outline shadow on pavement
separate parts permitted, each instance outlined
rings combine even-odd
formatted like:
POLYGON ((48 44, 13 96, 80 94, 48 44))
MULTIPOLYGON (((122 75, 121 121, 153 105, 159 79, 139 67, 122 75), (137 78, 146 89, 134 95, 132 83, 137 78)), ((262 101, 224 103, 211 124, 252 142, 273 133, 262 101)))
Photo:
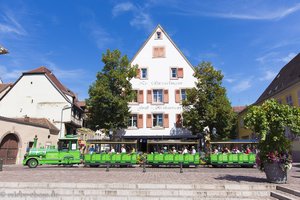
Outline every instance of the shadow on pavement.
POLYGON ((223 180, 239 182, 256 182, 265 183, 263 182, 267 183, 267 182, 266 178, 261 178, 250 176, 242 176, 228 175, 224 175, 226 176, 221 176, 214 179, 219 180, 223 180))
POLYGON ((292 176, 290 177, 296 178, 300 178, 300 176, 292 176))

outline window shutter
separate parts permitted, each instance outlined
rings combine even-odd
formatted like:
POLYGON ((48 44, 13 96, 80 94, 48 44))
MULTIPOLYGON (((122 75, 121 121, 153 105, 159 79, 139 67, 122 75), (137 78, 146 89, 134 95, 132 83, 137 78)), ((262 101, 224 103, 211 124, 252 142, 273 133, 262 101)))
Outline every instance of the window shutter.
POLYGON ((152 90, 147 90, 147 103, 152 103, 152 90))
POLYGON ((175 103, 180 103, 180 90, 175 90, 175 103))
POLYGON ((138 117, 138 123, 137 121, 138 125, 137 123, 137 128, 143 128, 143 114, 139 114, 138 117))
POLYGON ((178 78, 183 78, 183 68, 178 68, 178 75, 177 73, 178 78))
POLYGON ((141 75, 141 69, 137 68, 139 69, 136 69, 136 78, 140 79, 141 75))
POLYGON ((163 124, 164 128, 169 128, 169 118, 168 114, 164 114, 163 124))
POLYGON ((169 103, 169 97, 168 90, 164 90, 164 94, 163 99, 164 103, 169 103))
POLYGON ((154 58, 158 57, 158 50, 160 50, 156 47, 154 47, 153 50, 153 56, 154 58))
POLYGON ((152 128, 152 115, 151 114, 147 114, 146 125, 147 128, 152 128))
POLYGON ((143 90, 139 90, 138 93, 138 103, 144 103, 144 99, 143 90))
POLYGON ((181 114, 176 114, 176 119, 175 120, 176 124, 176 128, 182 128, 182 118, 181 114))

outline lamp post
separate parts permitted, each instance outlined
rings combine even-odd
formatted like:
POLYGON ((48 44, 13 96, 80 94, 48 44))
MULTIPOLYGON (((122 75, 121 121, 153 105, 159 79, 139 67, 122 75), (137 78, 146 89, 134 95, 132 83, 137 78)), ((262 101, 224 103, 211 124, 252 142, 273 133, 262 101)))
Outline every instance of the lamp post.
POLYGON ((62 108, 61 112, 61 116, 60 127, 60 138, 64 138, 64 133, 63 135, 64 132, 62 130, 63 116, 63 111, 67 109, 71 108, 71 106, 66 105, 62 108))
POLYGON ((5 54, 9 53, 7 49, 6 49, 2 46, 0 44, 0 54, 5 54))

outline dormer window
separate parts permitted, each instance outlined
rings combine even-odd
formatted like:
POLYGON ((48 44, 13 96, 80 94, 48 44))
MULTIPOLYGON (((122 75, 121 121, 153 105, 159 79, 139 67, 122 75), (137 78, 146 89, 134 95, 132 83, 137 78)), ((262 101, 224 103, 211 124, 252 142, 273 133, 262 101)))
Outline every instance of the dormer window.
POLYGON ((159 31, 157 31, 156 34, 156 39, 162 39, 162 33, 159 31))

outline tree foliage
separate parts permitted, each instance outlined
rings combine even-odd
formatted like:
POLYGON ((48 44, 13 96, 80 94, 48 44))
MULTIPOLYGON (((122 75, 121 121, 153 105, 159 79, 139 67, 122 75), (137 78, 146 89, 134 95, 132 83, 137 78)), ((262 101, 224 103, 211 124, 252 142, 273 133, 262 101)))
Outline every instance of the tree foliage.
POLYGON ((111 129, 115 130, 127 127, 128 120, 130 115, 128 104, 129 100, 130 101, 134 98, 134 94, 131 86, 130 79, 136 75, 136 67, 131 67, 129 62, 127 56, 121 56, 121 52, 118 50, 111 51, 107 50, 105 54, 102 55, 102 61, 104 64, 102 71, 97 73, 96 80, 89 88, 89 97, 86 102, 87 102, 89 124, 92 129, 101 128, 107 129, 111 129))
POLYGON ((271 99, 264 102, 262 105, 250 107, 244 119, 244 123, 246 128, 250 129, 259 135, 261 139, 259 144, 259 148, 261 153, 259 158, 263 161, 266 161, 269 154, 272 153, 278 152, 280 153, 289 151, 291 142, 285 133, 288 128, 293 134, 299 135, 300 131, 300 109, 298 108, 287 105, 279 104, 275 99, 271 99))
POLYGON ((210 62, 203 62, 195 67, 195 71, 194 75, 197 80, 195 87, 187 91, 187 100, 183 102, 183 106, 184 112, 183 111, 184 125, 187 127, 194 133, 202 133, 204 128, 208 126, 211 129, 216 128, 217 132, 217 135, 211 137, 218 138, 228 138, 230 134, 231 129, 234 122, 234 113, 232 109, 231 105, 226 95, 226 89, 222 86, 222 82, 223 76, 221 72, 214 69, 210 62))

